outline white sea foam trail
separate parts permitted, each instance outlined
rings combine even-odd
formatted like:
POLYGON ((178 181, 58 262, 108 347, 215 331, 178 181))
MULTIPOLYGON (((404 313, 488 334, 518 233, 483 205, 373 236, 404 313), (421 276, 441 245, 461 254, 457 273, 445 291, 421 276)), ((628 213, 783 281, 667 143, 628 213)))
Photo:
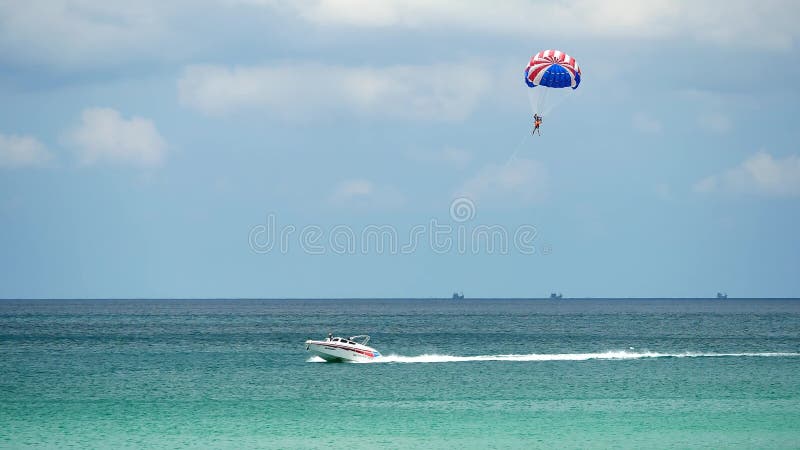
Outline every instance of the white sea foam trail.
POLYGON ((721 357, 799 357, 800 353, 780 353, 776 352, 754 353, 710 353, 694 352, 672 353, 612 351, 597 353, 542 354, 520 354, 461 356, 430 354, 415 356, 386 355, 369 362, 378 363, 435 363, 489 361, 510 361, 515 362, 538 361, 575 361, 598 360, 625 360, 655 358, 698 358, 721 357))

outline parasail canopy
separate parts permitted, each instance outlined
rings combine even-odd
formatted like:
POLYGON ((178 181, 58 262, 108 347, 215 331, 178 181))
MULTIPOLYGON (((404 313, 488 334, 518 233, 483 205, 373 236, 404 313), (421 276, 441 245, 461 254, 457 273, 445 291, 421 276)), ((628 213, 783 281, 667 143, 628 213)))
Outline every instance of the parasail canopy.
POLYGON ((565 53, 558 50, 545 50, 538 53, 532 57, 525 70, 525 82, 530 87, 542 86, 552 88, 561 88, 570 87, 575 90, 579 85, 581 80, 581 70, 576 60, 565 53))

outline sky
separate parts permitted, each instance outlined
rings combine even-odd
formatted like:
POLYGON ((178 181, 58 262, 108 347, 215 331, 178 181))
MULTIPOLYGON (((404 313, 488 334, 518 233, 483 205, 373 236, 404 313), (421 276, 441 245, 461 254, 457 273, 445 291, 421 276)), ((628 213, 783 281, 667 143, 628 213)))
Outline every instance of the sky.
POLYGON ((566 297, 709 297, 722 290, 732 297, 800 297, 800 132, 795 120, 800 114, 799 3, 792 1, 599 1, 587 0, 486 2, 439 0, 196 0, 190 1, 0 0, 0 298, 192 298, 447 297, 460 290, 468 297, 544 297, 559 291, 566 297), (538 136, 530 136, 533 108, 523 72, 532 54, 554 48, 574 56, 583 71, 579 89, 557 91, 538 136))

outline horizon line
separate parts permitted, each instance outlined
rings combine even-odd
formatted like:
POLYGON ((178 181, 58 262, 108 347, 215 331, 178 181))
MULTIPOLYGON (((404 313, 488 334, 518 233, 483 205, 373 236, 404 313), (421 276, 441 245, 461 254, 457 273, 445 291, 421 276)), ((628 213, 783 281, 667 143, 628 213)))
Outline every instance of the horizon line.
POLYGON ((246 300, 250 301, 265 300, 449 300, 453 301, 476 300, 586 300, 716 300, 720 301, 731 300, 800 300, 800 297, 729 297, 725 298, 711 297, 568 297, 554 298, 549 297, 465 297, 461 299, 455 299, 451 297, 196 297, 90 297, 86 298, 72 297, 61 297, 0 298, 0 301, 35 301, 58 300, 62 301, 71 300, 127 300, 140 301, 163 300, 246 300))

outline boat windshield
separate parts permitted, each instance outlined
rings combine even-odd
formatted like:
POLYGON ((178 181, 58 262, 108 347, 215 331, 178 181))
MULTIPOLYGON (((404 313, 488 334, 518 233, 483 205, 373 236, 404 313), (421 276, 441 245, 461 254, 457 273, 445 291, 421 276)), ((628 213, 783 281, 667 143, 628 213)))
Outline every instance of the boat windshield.
POLYGON ((366 346, 366 345, 370 338, 368 335, 360 335, 356 336, 353 336, 348 339, 339 337, 333 337, 329 342, 340 342, 345 344, 356 345, 362 345, 366 346))
POLYGON ((370 339, 370 336, 366 335, 360 335, 356 336, 352 336, 348 339, 355 341, 354 344, 358 344, 366 346, 370 339))

